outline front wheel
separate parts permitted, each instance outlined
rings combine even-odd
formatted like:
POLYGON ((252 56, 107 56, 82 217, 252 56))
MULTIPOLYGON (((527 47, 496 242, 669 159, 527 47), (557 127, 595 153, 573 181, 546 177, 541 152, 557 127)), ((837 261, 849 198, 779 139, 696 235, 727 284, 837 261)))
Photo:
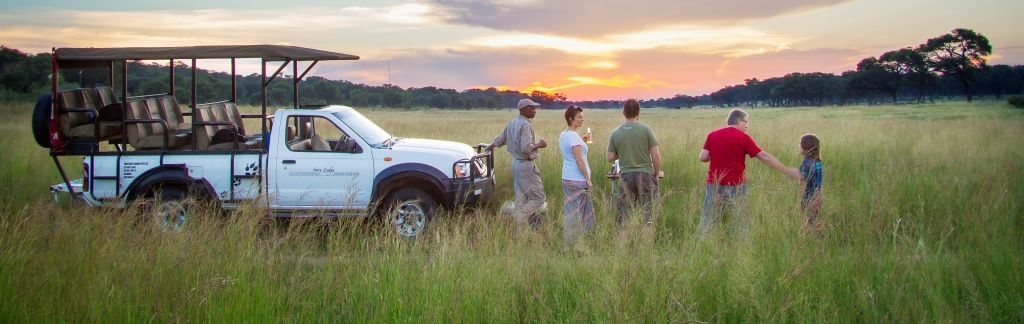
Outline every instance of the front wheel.
POLYGON ((435 199, 424 191, 417 188, 404 188, 391 195, 385 214, 387 220, 399 235, 406 237, 414 237, 424 232, 437 207, 435 199))

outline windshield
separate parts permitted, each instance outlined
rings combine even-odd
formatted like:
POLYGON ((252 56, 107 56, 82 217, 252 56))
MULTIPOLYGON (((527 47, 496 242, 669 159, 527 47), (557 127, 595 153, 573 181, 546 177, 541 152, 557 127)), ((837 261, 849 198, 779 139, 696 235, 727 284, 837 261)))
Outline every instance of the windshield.
POLYGON ((383 144, 388 140, 392 138, 392 136, 369 119, 354 110, 346 110, 332 113, 336 117, 348 126, 366 142, 371 145, 377 146, 383 144))

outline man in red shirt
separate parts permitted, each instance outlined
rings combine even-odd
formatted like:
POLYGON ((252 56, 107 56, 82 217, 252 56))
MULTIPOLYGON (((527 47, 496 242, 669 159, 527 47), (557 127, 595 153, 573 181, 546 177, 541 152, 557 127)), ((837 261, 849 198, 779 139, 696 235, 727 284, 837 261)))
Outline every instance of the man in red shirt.
POLYGON ((787 167, 767 152, 763 151, 746 132, 748 125, 748 114, 740 109, 732 109, 727 120, 728 126, 709 133, 699 157, 700 162, 710 162, 706 185, 707 191, 703 207, 700 228, 702 234, 708 234, 721 219, 725 207, 729 207, 734 230, 745 232, 749 227, 749 220, 745 214, 747 189, 745 175, 745 156, 753 157, 797 180, 801 179, 799 172, 796 168, 787 167))

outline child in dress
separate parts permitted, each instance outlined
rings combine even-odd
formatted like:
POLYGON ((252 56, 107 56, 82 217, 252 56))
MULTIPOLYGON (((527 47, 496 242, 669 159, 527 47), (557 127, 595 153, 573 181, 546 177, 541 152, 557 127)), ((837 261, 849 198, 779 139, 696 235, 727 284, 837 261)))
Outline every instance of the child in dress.
POLYGON ((800 139, 800 152, 804 159, 800 166, 801 182, 803 190, 803 194, 801 202, 801 212, 807 217, 805 227, 810 228, 814 226, 822 204, 822 183, 823 179, 821 158, 819 153, 820 149, 820 141, 814 134, 805 134, 800 139))

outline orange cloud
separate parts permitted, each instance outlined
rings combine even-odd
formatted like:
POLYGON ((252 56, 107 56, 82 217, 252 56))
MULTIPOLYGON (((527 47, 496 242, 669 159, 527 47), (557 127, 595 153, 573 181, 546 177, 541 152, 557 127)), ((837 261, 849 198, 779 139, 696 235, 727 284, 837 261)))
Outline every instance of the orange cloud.
POLYGON ((663 82, 655 80, 648 80, 639 75, 630 75, 628 76, 615 76, 608 78, 604 78, 584 76, 577 76, 567 77, 568 83, 553 85, 545 85, 543 82, 537 81, 528 86, 524 87, 525 92, 539 91, 551 93, 556 92, 560 92, 567 89, 583 86, 597 86, 615 88, 643 88, 650 89, 656 86, 668 86, 663 82))
POLYGON ((495 48, 539 48, 555 50, 574 55, 584 55, 607 58, 616 56, 624 52, 665 48, 669 48, 679 52, 737 57, 762 54, 771 51, 781 51, 789 48, 792 43, 802 40, 797 37, 775 35, 762 31, 744 27, 725 26, 673 25, 654 29, 610 35, 594 38, 573 38, 546 34, 508 33, 477 38, 466 41, 465 45, 495 48))
POLYGON ((485 90, 489 88, 494 88, 499 91, 505 91, 509 90, 518 91, 518 88, 514 88, 506 85, 499 85, 495 86, 483 85, 478 85, 474 86, 471 86, 467 88, 470 89, 474 89, 485 90))
POLYGON ((599 61, 595 61, 587 63, 583 67, 588 69, 607 70, 618 68, 619 66, 618 62, 610 60, 601 60, 599 61))

